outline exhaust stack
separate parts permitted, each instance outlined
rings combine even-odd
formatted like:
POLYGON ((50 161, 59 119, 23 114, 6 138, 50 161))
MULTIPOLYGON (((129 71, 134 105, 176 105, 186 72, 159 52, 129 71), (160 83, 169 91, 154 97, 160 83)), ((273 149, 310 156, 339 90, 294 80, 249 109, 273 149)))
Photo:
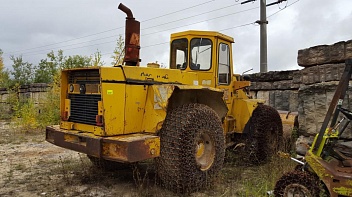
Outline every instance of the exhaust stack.
POLYGON ((124 59, 125 65, 134 66, 139 66, 140 58, 139 60, 140 40, 140 22, 136 20, 133 16, 132 11, 127 7, 121 3, 120 3, 118 7, 118 9, 119 9, 125 13, 126 13, 127 17, 126 16, 125 35, 125 54, 124 59))

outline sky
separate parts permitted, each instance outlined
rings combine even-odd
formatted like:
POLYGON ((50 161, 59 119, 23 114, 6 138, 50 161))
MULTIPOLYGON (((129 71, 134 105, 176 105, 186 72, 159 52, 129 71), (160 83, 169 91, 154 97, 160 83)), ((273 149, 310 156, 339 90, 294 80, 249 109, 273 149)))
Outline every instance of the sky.
MULTIPOLYGON (((24 60, 37 65, 41 59, 45 59, 48 52, 62 49, 65 55, 85 55, 90 56, 98 50, 103 54, 103 59, 106 65, 111 65, 111 56, 114 49, 119 35, 124 35, 125 14, 117 9, 118 4, 122 3, 131 9, 135 18, 141 22, 141 65, 145 65, 150 62, 156 62, 169 66, 169 42, 171 33, 188 30, 203 30, 218 31, 234 38, 233 51, 235 73, 240 73, 253 68, 250 73, 259 73, 259 26, 253 22, 259 20, 259 0, 242 5, 240 0, 180 0, 176 1, 166 0, 150 0, 146 1, 134 0, 125 0, 121 1, 109 0, 1 0, 0 11, 0 48, 3 52, 5 66, 10 69, 12 65, 9 55, 22 56, 24 60)), ((273 71, 303 69, 297 63, 297 50, 307 48, 318 45, 331 44, 352 39, 352 6, 352 0, 288 0, 280 4, 267 7, 267 14, 269 23, 267 27, 268 41, 268 71, 273 71)), ((270 3, 277 0, 265 0, 270 3)))

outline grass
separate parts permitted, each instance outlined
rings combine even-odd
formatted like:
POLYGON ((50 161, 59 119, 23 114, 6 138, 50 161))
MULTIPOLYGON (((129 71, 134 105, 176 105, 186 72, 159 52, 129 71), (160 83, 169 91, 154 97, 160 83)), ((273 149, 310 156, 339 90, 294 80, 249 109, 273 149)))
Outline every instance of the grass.
POLYGON ((246 166, 245 164, 241 164, 237 162, 227 162, 220 175, 220 181, 216 184, 227 186, 221 190, 224 192, 224 196, 267 196, 267 191, 273 190, 276 182, 282 175, 284 173, 293 170, 296 165, 297 164, 286 158, 281 158, 277 156, 273 156, 271 162, 262 165, 254 166, 246 166))
MULTIPOLYGON (((55 196, 59 195, 76 196, 84 195, 89 196, 99 195, 114 196, 131 196, 140 197, 175 196, 175 194, 160 187, 156 178, 153 161, 142 162, 127 168, 110 171, 104 171, 96 168, 85 155, 72 152, 64 153, 63 149, 57 147, 57 151, 62 150, 62 153, 58 153, 54 156, 48 155, 35 158, 26 158, 25 154, 22 155, 23 159, 16 161, 18 163, 13 163, 4 171, 3 182, 7 190, 0 191, 0 195, 19 195, 18 190, 37 194, 46 193, 47 196, 55 196)), ((257 166, 251 166, 241 163, 240 158, 233 153, 228 152, 224 166, 217 179, 205 189, 190 195, 194 197, 206 196, 218 196, 222 197, 235 196, 267 196, 267 191, 273 189, 277 180, 280 178, 283 173, 293 170, 296 164, 289 159, 281 158, 275 155, 269 163, 257 166)), ((15 150, 19 144, 44 144, 44 132, 30 132, 30 133, 6 131, 0 134, 12 134, 0 140, 1 143, 6 143, 11 150, 15 150)))

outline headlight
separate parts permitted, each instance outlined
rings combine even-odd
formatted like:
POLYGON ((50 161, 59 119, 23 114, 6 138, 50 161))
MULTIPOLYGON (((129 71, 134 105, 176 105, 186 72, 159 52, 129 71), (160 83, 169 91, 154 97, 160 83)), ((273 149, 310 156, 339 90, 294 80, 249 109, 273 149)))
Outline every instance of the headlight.
POLYGON ((81 84, 80 87, 80 94, 85 94, 86 90, 86 88, 84 84, 81 84))
POLYGON ((69 91, 72 92, 74 91, 74 87, 73 84, 70 84, 69 87, 69 91))

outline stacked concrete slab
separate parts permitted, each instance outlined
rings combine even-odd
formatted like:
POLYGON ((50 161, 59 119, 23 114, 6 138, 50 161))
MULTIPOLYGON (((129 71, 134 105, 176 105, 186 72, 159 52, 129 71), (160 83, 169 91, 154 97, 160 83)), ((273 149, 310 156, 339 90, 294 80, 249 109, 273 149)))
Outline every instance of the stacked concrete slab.
MULTIPOLYGON (((345 60, 352 57, 352 40, 344 42, 339 42, 332 45, 322 45, 300 50, 298 52, 298 56, 297 61, 300 66, 305 67, 301 70, 289 71, 280 71, 261 74, 253 74, 250 76, 252 83, 251 88, 251 92, 255 98, 262 98, 266 100, 268 104, 279 110, 295 111, 299 111, 299 118, 300 132, 305 135, 314 135, 319 132, 322 123, 338 83, 345 67, 345 60)), ((352 106, 352 84, 350 81, 350 86, 346 95, 343 106, 351 110, 352 106)), ((352 131, 345 132, 345 137, 352 137, 352 131)))
MULTIPOLYGON (((36 83, 34 84, 21 86, 18 90, 19 101, 24 103, 27 99, 31 98, 34 104, 40 109, 40 105, 44 104, 47 93, 49 89, 50 91, 50 87, 48 84, 40 83, 36 83)), ((5 118, 10 116, 11 110, 9 102, 10 103, 11 102, 9 98, 10 95, 8 90, 5 88, 0 88, 0 110, 4 113, 1 113, 5 115, 0 115, 0 118, 5 118)))

